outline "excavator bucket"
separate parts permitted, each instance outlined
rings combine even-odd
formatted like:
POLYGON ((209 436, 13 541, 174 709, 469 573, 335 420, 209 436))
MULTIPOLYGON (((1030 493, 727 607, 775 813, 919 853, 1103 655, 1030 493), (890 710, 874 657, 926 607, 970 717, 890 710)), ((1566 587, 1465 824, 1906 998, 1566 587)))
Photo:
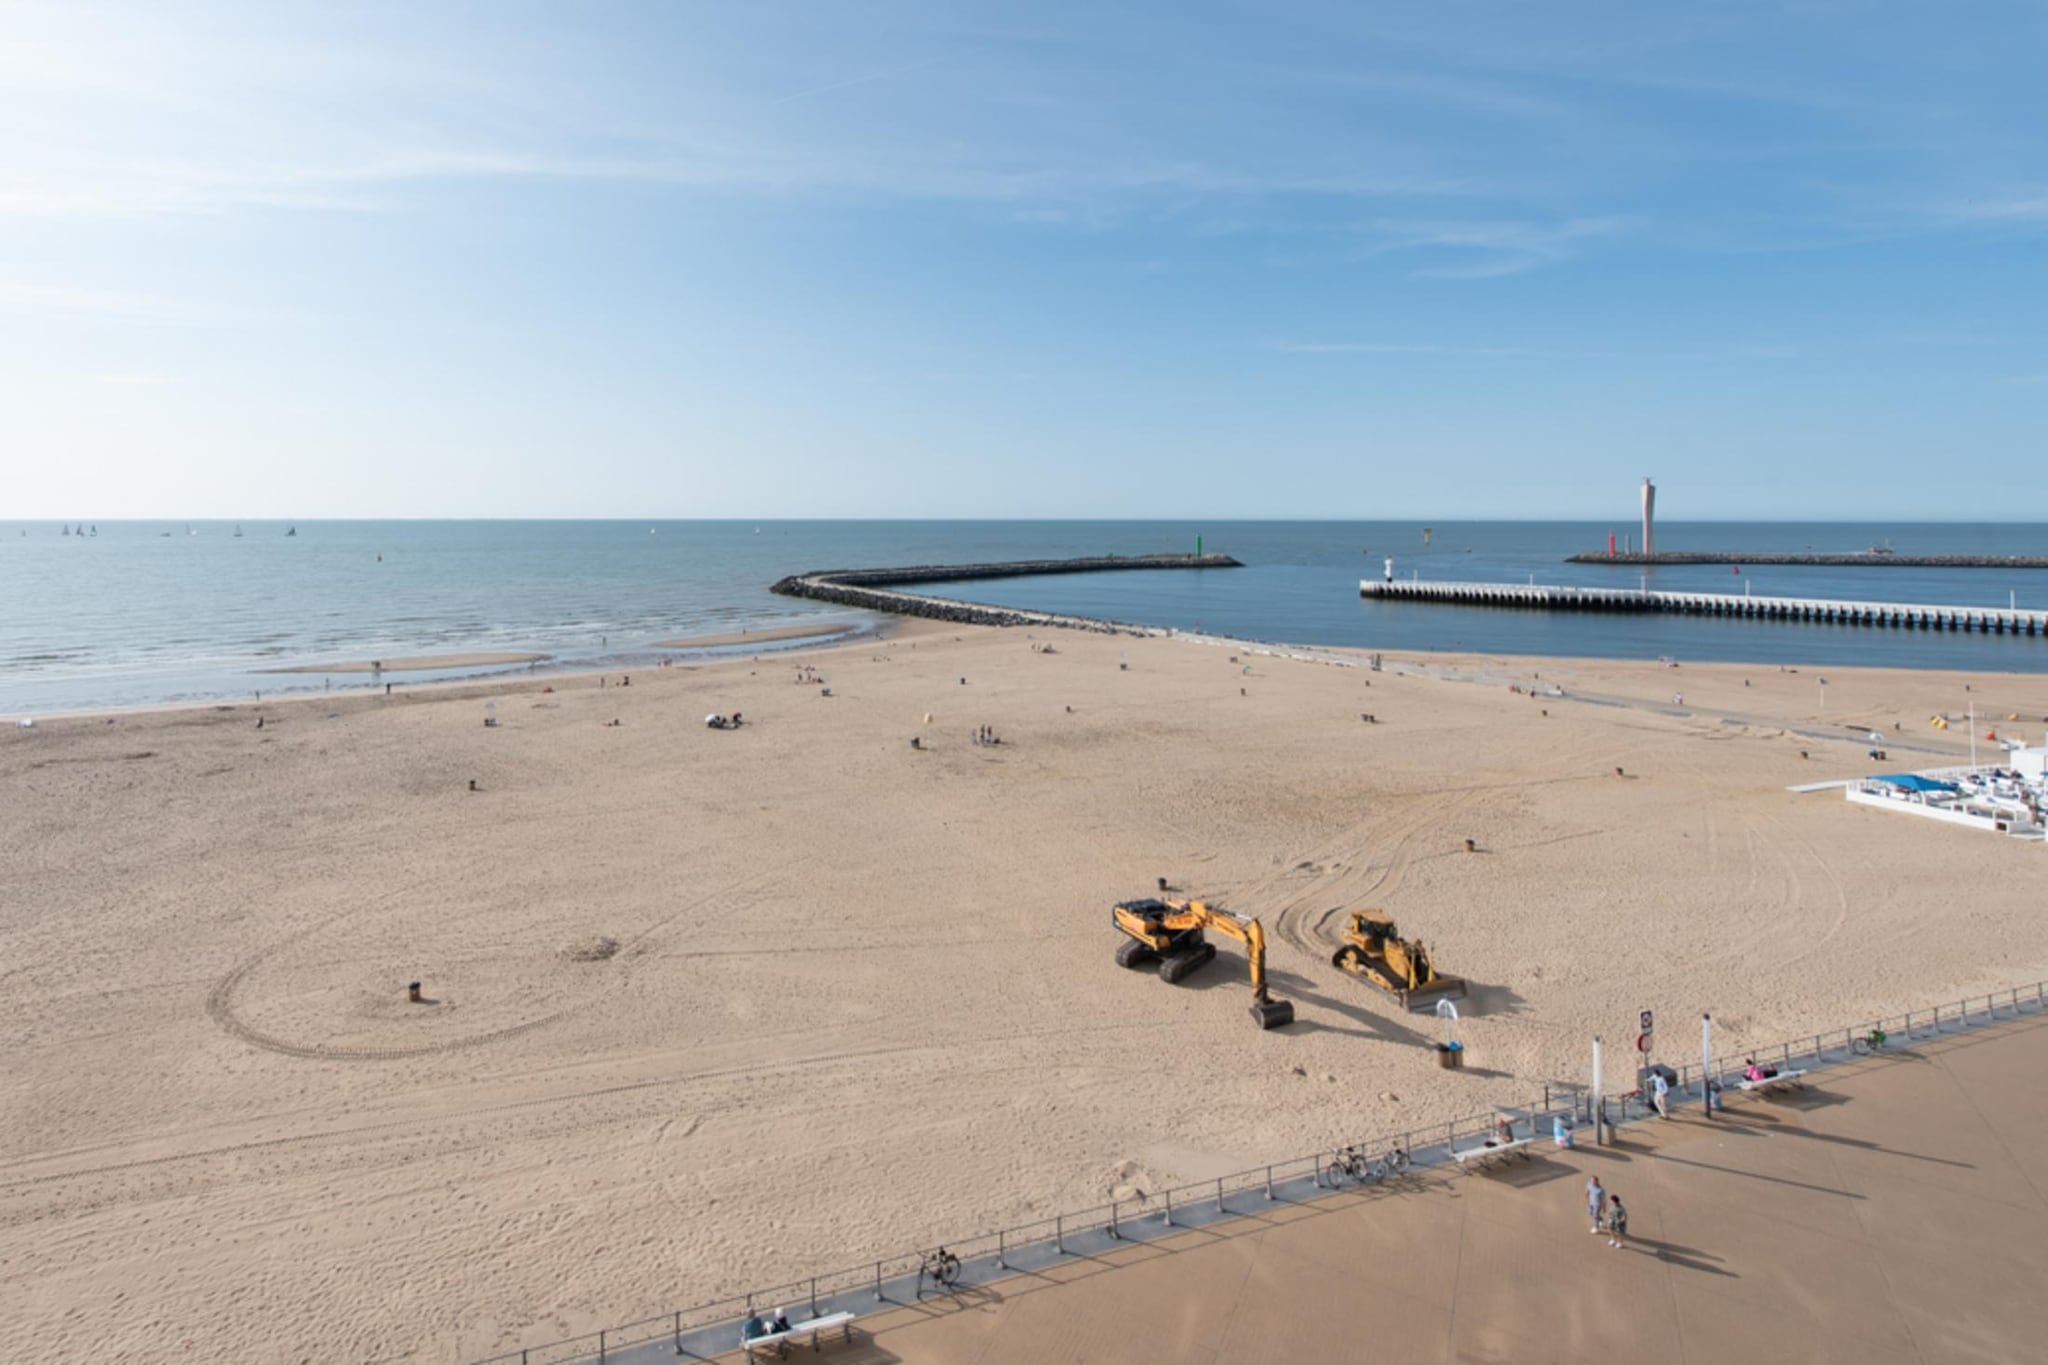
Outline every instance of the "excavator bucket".
POLYGON ((1256 1001, 1250 1008, 1250 1013, 1261 1029, 1271 1029, 1291 1024, 1294 1020, 1294 1007, 1291 1002, 1282 1000, 1256 1001))

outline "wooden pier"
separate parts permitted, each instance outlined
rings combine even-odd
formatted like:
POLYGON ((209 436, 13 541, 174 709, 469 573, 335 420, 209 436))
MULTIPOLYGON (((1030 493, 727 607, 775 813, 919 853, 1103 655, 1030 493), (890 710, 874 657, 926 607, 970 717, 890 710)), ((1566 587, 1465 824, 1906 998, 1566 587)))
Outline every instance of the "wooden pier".
POLYGON ((1360 596, 1365 599, 1513 609, 1623 613, 1661 613, 1939 631, 2037 635, 2048 634, 2048 611, 1931 604, 1916 604, 1568 586, 1432 581, 1391 581, 1361 580, 1360 596))

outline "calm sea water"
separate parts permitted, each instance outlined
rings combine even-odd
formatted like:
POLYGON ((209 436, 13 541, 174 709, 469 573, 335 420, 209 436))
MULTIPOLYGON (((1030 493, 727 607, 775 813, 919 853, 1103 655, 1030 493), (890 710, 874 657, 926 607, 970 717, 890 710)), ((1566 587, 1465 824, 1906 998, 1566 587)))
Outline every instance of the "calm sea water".
MULTIPOLYGON (((1756 568, 1735 576, 1724 566, 1640 570, 1562 564, 1627 523, 1435 523, 1427 546, 1419 523, 911 522, 392 522, 281 523, 159 523, 99 522, 96 536, 62 536, 56 523, 0 523, 0 714, 17 715, 373 685, 359 676, 265 673, 281 666, 424 654, 527 650, 555 655, 557 667, 651 662, 656 640, 802 622, 865 620, 860 614, 769 595, 769 584, 796 570, 1193 549, 1196 538, 1247 563, 1243 570, 1054 576, 957 584, 958 597, 1272 640, 1396 650, 1459 649, 1501 653, 2048 671, 2048 639, 1943 635, 1782 623, 1531 613, 1360 602, 1356 584, 1393 554, 1400 577, 1664 587, 1826 597, 2048 608, 2048 571, 1756 568)), ((1661 549, 1856 550, 1887 540, 1901 553, 2048 554, 2048 525, 1665 524, 1658 528, 1661 549)))

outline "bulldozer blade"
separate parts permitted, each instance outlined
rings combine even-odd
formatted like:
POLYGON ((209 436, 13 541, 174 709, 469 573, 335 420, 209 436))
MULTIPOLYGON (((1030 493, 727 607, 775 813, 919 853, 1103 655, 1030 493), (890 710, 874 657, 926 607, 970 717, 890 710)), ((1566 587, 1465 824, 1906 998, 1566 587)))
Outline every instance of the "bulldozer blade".
POLYGON ((1423 1009, 1432 1008, 1438 999, 1464 999, 1468 993, 1467 983, 1460 978, 1440 977, 1433 981, 1415 988, 1397 991, 1403 1004, 1410 1009, 1423 1009))
POLYGON ((1270 1000, 1263 1002, 1254 1002, 1250 1008, 1250 1013, 1261 1029, 1270 1029, 1291 1024, 1294 1020, 1294 1007, 1291 1002, 1282 1000, 1270 1000))

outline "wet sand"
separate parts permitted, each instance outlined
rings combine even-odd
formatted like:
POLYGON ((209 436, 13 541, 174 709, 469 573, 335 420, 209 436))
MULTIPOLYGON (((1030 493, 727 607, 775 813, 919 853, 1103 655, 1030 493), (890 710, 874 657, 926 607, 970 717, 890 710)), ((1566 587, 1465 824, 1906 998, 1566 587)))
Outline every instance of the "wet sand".
POLYGON ((682 649, 706 648, 815 639, 821 641, 840 638, 854 633, 863 627, 851 624, 831 625, 797 625, 681 638, 657 642, 653 648, 682 649))
POLYGON ((376 660, 355 660, 333 663, 301 665, 261 670, 268 673, 287 674, 367 674, 377 672, 418 672, 475 668, 547 661, 552 656, 539 653, 501 652, 399 657, 376 660))

